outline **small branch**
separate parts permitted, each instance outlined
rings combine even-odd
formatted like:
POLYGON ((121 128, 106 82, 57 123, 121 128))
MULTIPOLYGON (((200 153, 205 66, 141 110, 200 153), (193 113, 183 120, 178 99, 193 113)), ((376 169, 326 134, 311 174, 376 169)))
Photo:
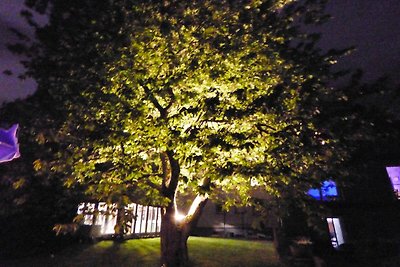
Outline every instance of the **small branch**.
POLYGON ((147 86, 141 84, 146 94, 149 99, 154 105, 160 113, 160 114, 162 118, 166 118, 167 116, 167 110, 161 106, 161 105, 155 97, 153 93, 151 91, 147 86))
POLYGON ((175 103, 176 99, 175 94, 173 92, 172 88, 168 87, 167 91, 169 94, 171 98, 171 99, 165 109, 165 111, 168 111, 173 104, 175 103))
POLYGON ((141 176, 143 177, 148 177, 155 176, 162 177, 162 173, 154 173, 150 174, 145 174, 141 176))
POLYGON ((121 142, 120 145, 123 156, 127 156, 125 152, 125 150, 123 142, 121 142))
POLYGON ((152 181, 147 180, 145 181, 146 183, 147 184, 154 189, 155 189, 160 192, 162 191, 162 187, 152 182, 152 181))
POLYGON ((269 133, 271 132, 269 131, 268 131, 262 127, 264 127, 267 128, 275 132, 276 130, 277 132, 277 129, 273 127, 266 124, 256 124, 256 126, 255 126, 260 132, 269 133))
MULTIPOLYGON (((162 187, 160 185, 156 184, 148 179, 145 179, 144 182, 151 187, 159 191, 160 192, 162 192, 162 187)), ((157 173, 153 174, 148 174, 142 175, 142 178, 148 178, 152 176, 156 176, 160 177, 163 175, 160 173, 157 173)))

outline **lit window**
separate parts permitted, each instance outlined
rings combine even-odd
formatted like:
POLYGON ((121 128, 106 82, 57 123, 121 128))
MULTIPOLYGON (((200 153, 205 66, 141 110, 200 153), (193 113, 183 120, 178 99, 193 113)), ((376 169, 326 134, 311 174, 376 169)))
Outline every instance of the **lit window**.
POLYGON ((117 221, 117 205, 115 204, 108 204, 104 202, 99 202, 98 205, 98 213, 96 221, 96 225, 100 225, 101 227, 100 233, 103 234, 114 234, 114 226, 116 225, 117 221))
POLYGON ((400 167, 398 166, 394 167, 386 167, 387 172, 392 184, 393 189, 395 194, 398 199, 400 199, 400 167))
POLYGON ((321 187, 317 189, 311 189, 308 191, 308 195, 318 200, 329 200, 337 197, 338 195, 337 187, 335 182, 331 180, 328 180, 323 182, 321 187))
POLYGON ((344 243, 344 240, 342 228, 339 218, 328 218, 325 220, 327 220, 332 246, 336 248, 339 246, 344 243))
POLYGON ((146 208, 144 206, 140 205, 138 205, 137 209, 137 213, 135 218, 136 220, 135 225, 135 229, 134 233, 138 234, 141 233, 141 225, 143 221, 142 219, 143 215, 142 217, 143 210, 146 208))
POLYGON ((80 203, 78 207, 77 214, 83 214, 83 222, 81 222, 85 225, 93 225, 94 214, 95 208, 95 204, 91 203, 80 203))
MULTIPOLYGON (((127 228, 126 234, 140 234, 151 233, 156 234, 160 232, 161 218, 161 207, 145 206, 134 203, 129 203, 124 209, 127 228)), ((78 207, 77 214, 82 215, 82 224, 91 226, 95 225, 100 227, 99 235, 107 235, 114 234, 115 230, 114 230, 117 220, 118 209, 116 204, 108 204, 104 202, 96 203, 81 203, 78 207)))

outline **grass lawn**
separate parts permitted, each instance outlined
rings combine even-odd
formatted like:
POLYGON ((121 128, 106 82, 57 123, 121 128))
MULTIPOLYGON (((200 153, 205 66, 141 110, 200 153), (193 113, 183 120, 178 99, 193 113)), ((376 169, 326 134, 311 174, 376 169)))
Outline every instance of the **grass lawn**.
MULTIPOLYGON (((160 238, 153 238, 151 239, 144 239, 130 240, 120 244, 115 243, 111 241, 102 241, 90 246, 81 245, 72 247, 52 256, 43 256, 35 258, 29 258, 4 262, 0 262, 0 266, 5 267, 22 266, 35 267, 50 266, 54 267, 63 266, 101 267, 105 266, 122 267, 126 266, 133 267, 152 267, 159 266, 160 250, 160 238)), ((191 261, 191 266, 202 267, 237 267, 241 266, 245 267, 280 267, 272 243, 264 241, 254 241, 214 238, 194 237, 190 237, 188 242, 189 248, 189 254, 191 261)))

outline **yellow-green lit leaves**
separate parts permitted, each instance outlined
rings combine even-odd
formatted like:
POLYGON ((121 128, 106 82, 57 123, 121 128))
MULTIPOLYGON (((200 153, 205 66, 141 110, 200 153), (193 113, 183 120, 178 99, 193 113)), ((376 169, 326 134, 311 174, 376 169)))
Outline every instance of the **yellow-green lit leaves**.
POLYGON ((182 181, 180 185, 181 189, 197 192, 201 181, 206 177, 212 178, 214 185, 223 190, 234 191, 245 201, 250 189, 250 178, 254 176, 260 185, 267 185, 266 175, 271 175, 271 169, 279 168, 279 162, 268 154, 285 144, 285 140, 274 135, 285 129, 290 122, 291 113, 295 112, 299 99, 294 88, 278 87, 284 80, 297 81, 301 78, 290 72, 292 65, 286 62, 272 44, 281 40, 266 28, 254 29, 256 15, 250 12, 262 12, 258 9, 262 1, 253 1, 246 10, 225 4, 221 7, 210 1, 203 4, 197 3, 183 7, 182 16, 155 12, 147 13, 148 23, 137 22, 130 36, 130 43, 122 49, 120 58, 109 64, 109 84, 100 90, 117 101, 96 114, 101 120, 104 115, 125 134, 122 140, 123 153, 118 152, 118 145, 99 149, 100 158, 107 159, 119 167, 119 161, 112 160, 113 153, 131 165, 130 182, 143 189, 149 189, 150 184, 160 184, 160 163, 156 156, 167 150, 173 150, 180 165, 182 181), (274 101, 274 95, 280 95, 274 101), (123 115, 117 113, 126 110, 123 115))
MULTIPOLYGON (((307 53, 302 60, 289 56, 288 40, 297 34, 289 23, 294 20, 280 8, 292 1, 202 1, 147 1, 140 1, 124 7, 125 20, 115 39, 102 43, 108 36, 97 29, 95 46, 103 61, 100 65, 95 65, 100 71, 81 69, 82 74, 74 69, 69 74, 67 89, 79 87, 80 91, 74 99, 68 99, 69 116, 61 134, 69 144, 66 149, 70 154, 63 165, 78 182, 88 186, 88 193, 99 197, 107 195, 136 197, 146 201, 154 199, 163 200, 158 193, 164 179, 168 179, 159 156, 168 151, 179 164, 179 190, 197 193, 209 193, 216 197, 220 191, 231 192, 236 197, 229 203, 246 202, 252 188, 251 181, 275 195, 285 186, 290 185, 297 174, 305 174, 313 165, 314 160, 322 161, 323 157, 313 148, 318 137, 309 134, 318 130, 311 120, 315 114, 303 105, 305 95, 310 95, 322 86, 312 84, 319 79, 303 63, 308 61, 307 53), (200 185, 206 177, 212 182, 206 189, 200 185), (94 73, 102 78, 85 80, 94 73), (309 82, 309 93, 301 86, 309 82), (78 77, 79 84, 73 84, 73 77, 78 77)), ((100 27, 101 18, 87 27, 100 27)), ((73 182, 67 178, 66 185, 73 186, 73 182)), ((329 143, 329 138, 324 138, 324 143, 329 143)), ((299 57, 303 54, 292 52, 299 57)))
POLYGON ((13 182, 12 186, 14 189, 18 189, 23 188, 26 184, 26 179, 22 178, 21 178, 17 179, 17 180, 13 182))

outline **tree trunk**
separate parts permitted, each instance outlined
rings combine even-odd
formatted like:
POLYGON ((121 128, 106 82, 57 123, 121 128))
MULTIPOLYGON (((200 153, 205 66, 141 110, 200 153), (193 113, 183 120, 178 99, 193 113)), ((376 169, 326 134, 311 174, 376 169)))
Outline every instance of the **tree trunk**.
POLYGON ((114 241, 119 242, 123 241, 124 239, 124 232, 125 234, 124 228, 126 222, 125 217, 125 209, 123 205, 118 204, 118 209, 116 221, 116 225, 114 227, 114 235, 113 237, 114 241))
POLYGON ((174 198, 173 200, 163 213, 162 217, 161 232, 161 267, 184 267, 189 266, 189 262, 187 242, 191 230, 197 223, 201 215, 203 209, 207 202, 208 197, 198 195, 193 202, 189 211, 185 218, 181 220, 176 220, 175 215, 177 211, 174 198))
MULTIPOLYGON (((187 242, 192 226, 196 225, 208 198, 207 194, 201 195, 197 195, 190 208, 186 216, 180 220, 176 219, 177 210, 176 203, 176 192, 178 185, 180 173, 180 168, 178 163, 174 158, 173 151, 166 151, 165 153, 161 153, 161 157, 163 173, 163 181, 161 191, 164 197, 168 198, 170 201, 167 207, 163 209, 161 227, 161 267, 184 267, 188 266, 189 257, 188 256, 187 242)), ((209 186, 210 183, 210 179, 204 179, 203 186, 209 186)))
POLYGON ((175 215, 176 209, 173 207, 168 207, 162 217, 161 232, 160 234, 161 238, 161 267, 181 267, 188 266, 188 262, 189 258, 188 256, 187 241, 189 236, 190 230, 190 223, 185 220, 178 222, 175 219, 175 215))

